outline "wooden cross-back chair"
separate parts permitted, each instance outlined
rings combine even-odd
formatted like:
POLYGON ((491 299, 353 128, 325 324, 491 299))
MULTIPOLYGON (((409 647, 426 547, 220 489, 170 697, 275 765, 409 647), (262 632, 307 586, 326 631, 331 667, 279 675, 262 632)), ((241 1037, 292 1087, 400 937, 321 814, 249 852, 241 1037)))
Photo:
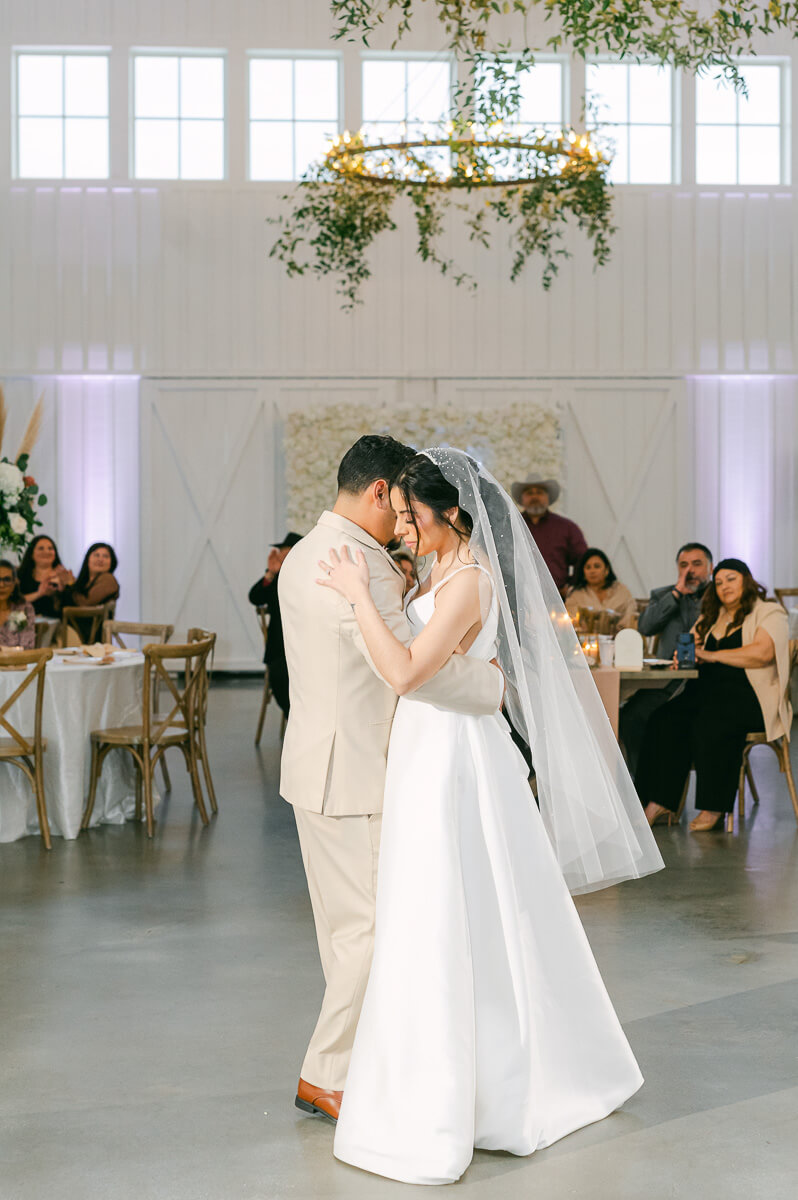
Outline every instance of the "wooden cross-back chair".
MULTIPOLYGON (((644 644, 647 655, 652 656, 656 656, 659 640, 659 634, 650 636, 643 635, 644 644)), ((635 601, 638 625, 640 617, 650 604, 650 597, 636 598, 635 601)))
MULTIPOLYGON (((262 697, 254 745, 259 746, 261 739, 268 706, 273 697, 270 682, 269 667, 264 663, 264 679, 262 697)), ((264 652, 268 641, 269 623, 270 616, 268 608, 264 606, 257 606, 256 612, 263 640, 264 652)), ((281 721, 280 737, 284 736, 287 720, 286 716, 282 712, 281 721)))
POLYGON ((43 778, 43 756, 47 743, 42 737, 41 731, 46 665, 53 655, 53 649, 43 648, 35 650, 3 652, 0 656, 0 669, 7 668, 26 671, 24 677, 10 696, 0 704, 0 726, 9 736, 0 736, 0 762, 6 762, 19 768, 29 780, 35 796, 42 842, 47 850, 52 849, 43 778), (9 713, 25 691, 35 685, 36 690, 33 735, 22 734, 11 721, 9 713))
POLYGON ((140 637, 142 646, 146 644, 163 644, 168 642, 174 631, 174 625, 164 624, 121 621, 111 619, 104 622, 102 632, 102 643, 111 644, 116 643, 121 649, 129 649, 123 635, 140 637))
MULTIPOLYGON (((754 804, 758 806, 759 798, 750 763, 750 753, 755 745, 765 745, 774 752, 778 760, 781 773, 785 775, 785 779, 796 819, 798 822, 798 795, 792 771, 789 752, 789 740, 783 736, 770 741, 763 731, 747 735, 740 772, 738 790, 738 810, 740 818, 745 817, 745 782, 749 783, 754 804)), ((791 677, 798 666, 798 639, 792 639, 790 643, 790 674, 787 686, 789 696, 791 677)))
POLYGON ((798 605, 798 588, 774 588, 774 593, 779 603, 786 609, 788 609, 787 600, 794 600, 796 608, 798 605))
POLYGON ((203 679, 214 639, 210 637, 190 643, 180 644, 147 645, 143 651, 144 659, 141 724, 96 730, 91 733, 92 751, 90 785, 81 827, 88 828, 95 800, 97 785, 106 756, 113 748, 122 748, 130 753, 138 768, 136 815, 140 820, 142 791, 148 836, 153 837, 153 779, 155 767, 169 748, 177 746, 181 749, 189 776, 195 803, 203 824, 209 824, 197 767, 197 706, 201 704, 203 679), (166 698, 164 713, 153 713, 153 689, 157 682, 166 698), (185 660, 185 676, 181 687, 180 676, 167 671, 165 663, 185 660))
MULTIPOLYGON (((272 698, 272 694, 270 686, 268 665, 264 664, 264 679, 262 697, 254 745, 259 746, 261 740, 267 709, 272 698)), ((255 610, 263 640, 264 652, 268 641, 269 611, 266 606, 257 606, 255 610)))
POLYGON ((189 644, 210 639, 211 645, 209 653, 197 669, 201 670, 201 678, 199 682, 198 702, 195 708, 195 722, 193 731, 196 743, 196 755, 202 765, 208 798, 213 814, 219 811, 207 753, 206 736, 209 685, 213 667, 216 639, 216 633, 200 628, 194 627, 189 630, 187 635, 189 644))
POLYGON ((101 605, 81 606, 65 605, 61 611, 61 623, 58 634, 58 642, 60 646, 67 646, 71 635, 81 644, 91 645, 98 641, 105 623, 113 619, 115 611, 115 600, 101 605))
POLYGON ((58 635, 61 628, 61 620, 56 618, 50 619, 37 617, 35 621, 35 644, 36 648, 44 648, 53 645, 58 635))
MULTIPOLYGON (((745 786, 747 782, 750 787, 754 804, 759 805, 759 797, 750 761, 750 753, 755 745, 764 745, 773 751, 777 758, 781 773, 785 775, 788 790, 796 819, 798 822, 798 793, 792 771, 789 752, 789 740, 782 736, 769 742, 765 732, 747 733, 740 769, 738 784, 738 812, 741 819, 745 817, 745 786)), ((798 639, 794 639, 789 642, 790 656, 790 674, 787 684, 788 695, 790 690, 792 675, 798 667, 798 639)), ((679 806, 673 818, 673 823, 678 823, 682 816, 689 788, 690 778, 688 773, 679 806)), ((727 815, 725 821, 726 832, 733 832, 734 824, 733 808, 727 815)))
MULTIPOLYGON (((174 625, 167 624, 121 621, 113 619, 104 621, 102 632, 102 640, 104 644, 116 644, 123 649, 129 649, 123 637, 139 637, 141 648, 146 644, 163 644, 169 641, 174 631, 174 625)), ((165 790, 171 791, 171 782, 165 756, 160 761, 165 790)), ((156 681, 153 691, 153 711, 157 713, 158 703, 158 686, 156 681)))

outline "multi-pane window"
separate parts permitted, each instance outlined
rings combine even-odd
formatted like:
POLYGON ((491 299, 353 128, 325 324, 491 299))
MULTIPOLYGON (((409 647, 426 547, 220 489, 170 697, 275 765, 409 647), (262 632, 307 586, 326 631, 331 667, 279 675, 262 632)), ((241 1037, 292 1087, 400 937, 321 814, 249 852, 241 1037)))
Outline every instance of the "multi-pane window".
POLYGON ((783 68, 778 64, 745 65, 742 71, 746 84, 747 96, 728 83, 708 76, 696 78, 696 181, 700 184, 778 184, 783 182, 782 125, 783 68))
POLYGON ((218 56, 195 55, 135 54, 133 62, 133 173, 136 178, 212 180, 225 178, 225 145, 224 126, 225 102, 224 59, 218 56))
POLYGON ((610 178, 613 183, 664 184, 673 182, 673 134, 672 73, 671 68, 645 64, 595 62, 587 64, 586 93, 588 124, 597 128, 597 142, 608 149, 612 155, 610 178))
MULTIPOLYGON (((548 133, 560 133, 567 119, 564 90, 566 74, 562 61, 537 60, 534 66, 520 73, 518 77, 520 104, 514 119, 504 118, 502 131, 509 136, 528 137, 541 129, 548 133)), ((489 78, 481 84, 481 100, 486 103, 490 82, 489 78)), ((509 74, 512 67, 505 67, 509 74)))
POLYGON ((254 180, 293 180, 301 177, 313 161, 322 158, 328 141, 339 131, 339 61, 335 58, 252 57, 249 64, 249 177, 254 180))
POLYGON ((22 178, 107 178, 109 174, 108 57, 102 54, 19 53, 16 57, 16 174, 22 178))
POLYGON ((364 132, 367 138, 389 142, 402 139, 419 140, 426 134, 434 137, 440 125, 449 119, 451 110, 452 68, 450 60, 437 58, 404 58, 390 56, 364 59, 362 66, 362 115, 364 132))

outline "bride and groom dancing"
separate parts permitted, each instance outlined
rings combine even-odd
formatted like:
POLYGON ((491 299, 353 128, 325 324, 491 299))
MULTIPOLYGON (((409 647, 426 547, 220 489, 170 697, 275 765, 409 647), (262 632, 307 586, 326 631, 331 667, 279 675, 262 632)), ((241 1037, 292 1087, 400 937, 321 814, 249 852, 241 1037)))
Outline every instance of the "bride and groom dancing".
POLYGON ((340 462, 337 501, 285 560, 279 586, 292 705, 282 759, 281 793, 294 807, 326 984, 321 1012, 302 1066, 296 1105, 337 1121, 333 1153, 343 1162, 404 1182, 443 1185, 463 1175, 476 1147, 525 1155, 613 1112, 642 1085, 642 1077, 607 995, 570 895, 643 875, 663 865, 559 594, 511 499, 487 471, 457 449, 416 452, 386 436, 361 437, 340 462), (383 547, 398 535, 433 567, 403 602, 404 578, 383 547), (534 803, 524 763, 500 711, 501 705, 532 748, 540 809, 534 803))

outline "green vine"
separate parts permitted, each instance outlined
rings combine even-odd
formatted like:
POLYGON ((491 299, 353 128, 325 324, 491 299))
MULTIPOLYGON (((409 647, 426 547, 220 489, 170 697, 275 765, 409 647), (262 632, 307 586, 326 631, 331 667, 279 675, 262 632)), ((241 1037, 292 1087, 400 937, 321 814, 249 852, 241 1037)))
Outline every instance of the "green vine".
POLYGON ((359 135, 337 138, 323 161, 308 171, 295 196, 282 198, 294 204, 271 251, 292 276, 335 274, 345 309, 359 304, 363 284, 371 277, 367 254, 378 234, 397 228, 391 212, 398 196, 408 198, 415 216, 418 255, 458 283, 474 287, 474 279, 438 250, 448 209, 462 211, 471 241, 489 248, 494 227, 502 224, 509 230, 513 256, 511 278, 515 281, 533 254, 543 259, 542 284, 548 289, 567 250, 562 237, 570 220, 591 240, 595 265, 607 262, 613 229, 607 158, 574 134, 547 140, 541 129, 530 142, 504 136, 501 123, 517 120, 524 73, 534 65, 534 49, 527 44, 516 50, 492 38, 493 22, 505 16, 528 16, 537 8, 558 27, 545 43, 554 52, 566 45, 581 56, 599 52, 625 58, 658 62, 698 72, 714 70, 744 90, 738 59, 755 53, 754 41, 779 29, 798 37, 798 1, 729 0, 706 14, 675 0, 331 0, 338 38, 367 42, 378 29, 392 21, 395 47, 409 31, 422 2, 434 6, 449 48, 462 67, 454 98, 454 118, 434 140, 368 146, 359 135), (427 152, 433 147, 446 152, 452 165, 446 171, 435 167, 427 152))
POLYGON ((433 4, 452 51, 467 59, 483 54, 489 48, 489 27, 496 18, 512 14, 527 16, 535 9, 543 9, 546 20, 555 20, 560 29, 545 42, 548 49, 557 50, 566 44, 580 56, 601 52, 639 60, 645 59, 697 71, 714 69, 739 82, 738 58, 755 54, 755 39, 782 30, 798 37, 798 3, 775 0, 726 0, 711 12, 703 14, 679 0, 481 0, 332 0, 332 11, 338 23, 337 37, 367 39, 391 17, 395 19, 394 46, 409 32, 416 9, 422 2, 433 4))
POLYGON ((448 209, 463 212, 470 240, 489 249, 494 228, 501 225, 508 229, 513 250, 512 279, 517 279, 530 256, 537 255, 543 260, 542 285, 548 290, 567 251, 563 241, 569 219, 591 240, 595 265, 602 265, 609 256, 611 233, 611 195, 607 177, 608 161, 587 139, 572 132, 555 137, 545 135, 526 141, 497 134, 489 140, 478 140, 473 126, 442 139, 369 146, 360 134, 336 139, 324 159, 301 184, 295 209, 279 220, 283 228, 270 253, 284 263, 290 276, 336 274, 344 308, 351 309, 360 302, 361 288, 371 274, 366 253, 379 233, 397 228, 390 213, 398 196, 408 198, 415 217, 418 254, 460 285, 476 287, 473 278, 438 250, 448 209), (452 165, 444 169, 429 156, 443 151, 452 165))
MULTIPOLYGON (((288 219, 278 218, 283 227, 269 254, 284 263, 289 276, 302 276, 309 270, 318 275, 336 274, 340 281, 338 291, 345 301, 344 307, 348 309, 357 303, 361 287, 371 276, 367 253, 376 237, 382 232, 397 228, 390 214, 395 195, 387 189, 376 189, 366 182, 353 177, 331 176, 323 163, 301 185, 298 204, 288 219), (310 257, 301 257, 308 250, 310 257)), ((291 196, 284 196, 283 201, 293 200, 291 196)))

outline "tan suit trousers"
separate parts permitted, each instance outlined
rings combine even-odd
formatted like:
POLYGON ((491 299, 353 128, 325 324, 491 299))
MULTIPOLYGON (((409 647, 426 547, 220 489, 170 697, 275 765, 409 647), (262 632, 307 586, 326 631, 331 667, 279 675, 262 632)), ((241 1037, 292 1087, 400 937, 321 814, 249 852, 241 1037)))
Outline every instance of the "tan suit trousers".
POLYGON ((366 988, 373 953, 376 888, 382 814, 332 817, 293 807, 312 906, 321 961, 326 986, 321 1011, 301 1069, 301 1077, 312 1085, 328 1090, 343 1090, 355 1033, 366 988))

